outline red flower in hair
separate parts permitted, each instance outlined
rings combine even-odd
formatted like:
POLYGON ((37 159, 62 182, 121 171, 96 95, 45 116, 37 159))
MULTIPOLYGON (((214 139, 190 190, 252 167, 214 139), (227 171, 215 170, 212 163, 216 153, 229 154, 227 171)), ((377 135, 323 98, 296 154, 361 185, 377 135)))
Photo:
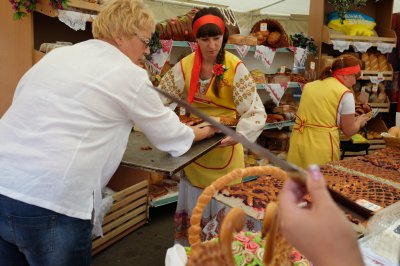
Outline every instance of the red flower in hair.
POLYGON ((220 78, 223 78, 223 75, 224 73, 227 69, 225 65, 219 64, 217 64, 213 67, 212 71, 215 75, 216 76, 220 78))

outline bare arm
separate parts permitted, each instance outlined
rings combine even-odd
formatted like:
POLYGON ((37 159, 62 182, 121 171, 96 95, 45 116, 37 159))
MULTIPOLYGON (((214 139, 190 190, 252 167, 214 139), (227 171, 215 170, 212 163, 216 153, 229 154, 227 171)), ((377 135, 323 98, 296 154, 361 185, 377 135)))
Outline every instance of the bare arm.
POLYGON ((361 115, 357 117, 354 116, 354 114, 347 114, 345 115, 341 115, 340 118, 341 129, 345 135, 349 137, 357 133, 366 123, 368 119, 368 117, 364 115, 361 115))

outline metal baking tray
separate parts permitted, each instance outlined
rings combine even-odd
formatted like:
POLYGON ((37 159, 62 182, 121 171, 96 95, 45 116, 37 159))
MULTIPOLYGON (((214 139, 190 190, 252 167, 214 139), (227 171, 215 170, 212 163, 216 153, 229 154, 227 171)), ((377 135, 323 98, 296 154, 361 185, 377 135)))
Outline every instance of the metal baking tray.
POLYGON ((183 155, 178 157, 173 157, 166 152, 160 151, 153 145, 150 142, 142 132, 134 131, 130 135, 126 151, 125 152, 121 164, 126 166, 139 168, 143 170, 163 173, 168 175, 172 175, 180 170, 218 145, 225 135, 223 134, 217 134, 210 138, 208 138, 193 144, 190 150, 183 155), (148 148, 150 149, 143 149, 148 148))

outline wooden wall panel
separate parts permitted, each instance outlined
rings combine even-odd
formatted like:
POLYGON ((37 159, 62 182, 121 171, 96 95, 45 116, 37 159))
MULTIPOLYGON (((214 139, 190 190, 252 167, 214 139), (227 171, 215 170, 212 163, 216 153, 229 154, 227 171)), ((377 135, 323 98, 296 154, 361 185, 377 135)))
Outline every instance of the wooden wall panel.
POLYGON ((13 11, 8 0, 0 0, 0 83, 0 118, 8 108, 11 103, 15 88, 19 80, 22 76, 32 65, 33 35, 31 16, 25 17, 21 20, 15 21, 13 19, 13 11))

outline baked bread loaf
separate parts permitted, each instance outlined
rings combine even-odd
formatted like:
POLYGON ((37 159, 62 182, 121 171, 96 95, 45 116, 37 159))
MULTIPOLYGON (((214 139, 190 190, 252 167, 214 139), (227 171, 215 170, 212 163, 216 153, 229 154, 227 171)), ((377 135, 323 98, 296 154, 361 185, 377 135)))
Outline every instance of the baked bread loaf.
POLYGON ((243 35, 238 34, 234 34, 229 36, 228 43, 232 44, 245 45, 249 45, 253 46, 257 45, 257 38, 253 36, 243 35))
POLYGON ((270 45, 275 45, 280 39, 281 35, 282 34, 276 31, 273 32, 271 32, 268 37, 267 42, 270 45))

